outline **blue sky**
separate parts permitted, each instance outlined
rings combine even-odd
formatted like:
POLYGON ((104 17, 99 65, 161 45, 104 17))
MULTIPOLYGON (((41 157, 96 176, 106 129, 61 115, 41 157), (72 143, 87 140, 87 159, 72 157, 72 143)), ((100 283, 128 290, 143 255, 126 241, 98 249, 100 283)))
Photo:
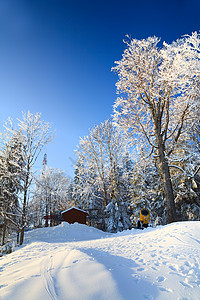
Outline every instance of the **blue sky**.
MULTIPOLYGON (((171 42, 185 34, 200 30, 200 0, 137 1, 133 0, 113 1, 105 0, 99 1, 91 0, 85 1, 77 0, 0 0, 0 99, 1 103, 0 116, 0 122, 1 126, 8 117, 15 119, 21 117, 22 111, 41 112, 43 120, 50 122, 56 130, 56 136, 53 142, 45 147, 43 153, 47 153, 48 166, 62 169, 71 176, 73 175, 72 160, 74 160, 74 151, 79 142, 79 138, 88 134, 91 128, 109 118, 112 113, 112 107, 116 98, 115 84, 118 78, 111 70, 115 61, 121 58, 124 47, 123 40, 127 34, 134 38, 140 39, 155 35, 161 37, 162 41, 171 42)), ((42 158, 40 158, 36 166, 38 170, 42 167, 42 158)))

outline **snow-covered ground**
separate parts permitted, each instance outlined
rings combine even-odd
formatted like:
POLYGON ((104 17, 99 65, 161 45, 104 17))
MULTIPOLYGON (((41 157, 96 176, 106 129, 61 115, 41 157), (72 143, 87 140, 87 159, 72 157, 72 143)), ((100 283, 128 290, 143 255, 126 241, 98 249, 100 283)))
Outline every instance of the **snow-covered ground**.
POLYGON ((65 300, 69 299, 84 300, 88 299, 97 300, 109 300, 126 299, 130 300, 151 299, 196 300, 200 299, 200 222, 182 222, 143 230, 133 230, 115 234, 108 234, 88 226, 77 224, 70 225, 65 223, 53 228, 36 229, 26 233, 24 246, 17 248, 13 253, 0 258, 0 299, 18 300, 41 299, 46 300, 50 299, 65 300))

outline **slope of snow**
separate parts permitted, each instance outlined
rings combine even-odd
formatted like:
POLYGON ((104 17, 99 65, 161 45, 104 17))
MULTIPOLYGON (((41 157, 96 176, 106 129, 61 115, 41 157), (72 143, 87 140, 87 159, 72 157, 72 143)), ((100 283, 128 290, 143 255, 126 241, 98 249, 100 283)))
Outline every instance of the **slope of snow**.
POLYGON ((63 222, 63 223, 55 227, 49 228, 41 228, 33 230, 27 232, 25 238, 25 242, 26 244, 34 241, 38 241, 54 243, 58 243, 89 240, 96 239, 109 236, 109 233, 106 233, 99 230, 95 228, 80 224, 76 223, 74 224, 70 224, 66 222, 63 222))
POLYGON ((4 300, 55 299, 60 300, 64 299, 75 300, 110 300, 125 299, 129 300, 152 299, 200 300, 200 222, 181 222, 155 228, 149 228, 142 231, 135 229, 111 235, 85 225, 76 224, 70 225, 65 223, 53 228, 36 229, 26 233, 26 243, 23 247, 17 248, 15 252, 0 258, 0 298, 4 300))

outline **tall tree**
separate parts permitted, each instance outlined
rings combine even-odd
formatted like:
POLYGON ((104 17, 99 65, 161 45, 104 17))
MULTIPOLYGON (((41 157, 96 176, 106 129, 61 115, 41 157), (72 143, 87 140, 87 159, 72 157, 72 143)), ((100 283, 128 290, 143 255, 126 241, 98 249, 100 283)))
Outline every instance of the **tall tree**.
POLYGON ((26 218, 28 199, 28 191, 31 184, 33 180, 33 168, 36 161, 42 149, 47 143, 51 141, 53 136, 50 131, 51 125, 47 122, 42 121, 40 113, 33 114, 28 111, 27 113, 23 113, 22 120, 18 120, 18 127, 14 130, 12 124, 7 126, 7 130, 14 134, 18 140, 23 146, 22 152, 23 158, 23 166, 22 189, 22 204, 21 225, 20 240, 20 244, 23 244, 24 238, 24 231, 26 223, 26 218))
POLYGON ((11 135, 7 131, 3 137, 2 135, 2 141, 3 143, 0 155, 0 214, 3 219, 3 226, 1 243, 4 244, 6 240, 6 236, 9 234, 8 229, 12 226, 18 232, 20 228, 19 219, 20 214, 21 210, 20 210, 18 197, 19 193, 22 189, 21 183, 23 174, 23 165, 22 144, 18 140, 16 135, 11 135))
MULTIPOLYGON (((42 223, 42 219, 44 215, 49 216, 53 215, 58 214, 58 211, 64 210, 72 206, 72 188, 71 179, 65 175, 65 174, 62 170, 49 167, 46 168, 42 173, 36 180, 36 186, 33 199, 30 201, 29 210, 29 214, 30 218, 29 222, 40 227, 42 223)), ((56 221, 54 223, 54 218, 50 218, 50 226, 55 225, 56 221)), ((47 217, 45 227, 49 227, 49 222, 47 217)))
MULTIPOLYGON (((97 126, 91 130, 89 135, 80 141, 80 144, 77 153, 79 160, 79 164, 77 164, 76 174, 75 181, 76 179, 74 192, 77 191, 79 186, 82 194, 80 201, 84 199, 87 203, 87 208, 89 208, 91 200, 94 208, 98 203, 98 206, 101 210, 103 215, 107 205, 112 201, 115 208, 117 206, 120 212, 119 207, 123 201, 120 192, 121 183, 120 182, 120 166, 122 166, 123 156, 126 152, 126 142, 120 132, 115 128, 110 120, 103 122, 100 126, 97 126)), ((103 217, 104 222, 103 226, 105 230, 105 216, 103 217)), ((120 211, 124 213, 126 207, 120 211)), ((119 220, 120 216, 114 219, 119 220)), ((117 229, 117 224, 114 228, 117 229)))
POLYGON ((114 118, 117 124, 130 134, 140 148, 140 152, 148 152, 159 160, 162 177, 164 184, 167 210, 168 222, 172 222, 177 220, 172 182, 170 173, 169 158, 173 152, 181 136, 187 129, 187 125, 194 122, 195 111, 199 109, 199 90, 200 68, 200 37, 196 32, 190 36, 186 36, 170 45, 164 43, 163 48, 159 48, 158 44, 160 40, 156 37, 151 37, 141 40, 133 39, 126 43, 127 47, 124 52, 122 59, 116 62, 116 66, 112 69, 118 73, 119 79, 116 85, 118 94, 122 94, 117 98, 114 108, 114 118))

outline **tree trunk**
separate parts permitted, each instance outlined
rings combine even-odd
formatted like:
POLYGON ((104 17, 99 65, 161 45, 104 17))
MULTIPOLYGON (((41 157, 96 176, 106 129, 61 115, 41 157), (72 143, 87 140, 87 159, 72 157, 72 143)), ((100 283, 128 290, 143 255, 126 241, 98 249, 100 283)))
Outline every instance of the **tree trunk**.
POLYGON ((49 205, 48 199, 48 195, 46 191, 46 205, 45 209, 46 217, 45 223, 45 227, 48 227, 49 221, 48 220, 49 212, 49 208, 48 203, 49 205))
POLYGON ((19 236, 20 238, 19 234, 20 236, 20 231, 18 229, 17 234, 17 245, 19 245, 19 236))
POLYGON ((177 221, 176 209, 175 206, 173 190, 172 184, 169 167, 168 160, 166 156, 165 155, 165 141, 163 140, 163 136, 161 133, 161 119, 160 112, 156 113, 156 110, 152 109, 152 115, 154 124, 154 128, 157 142, 158 149, 159 159, 161 165, 161 169, 164 185, 165 195, 166 199, 167 215, 167 222, 170 223, 177 221))
POLYGON ((4 218, 3 228, 2 235, 1 245, 3 246, 5 243, 6 234, 7 224, 7 220, 8 219, 4 218))
POLYGON ((40 198, 39 208, 37 212, 37 216, 38 214, 37 219, 37 226, 36 224, 37 228, 40 228, 42 224, 41 220, 42 208, 42 195, 40 198))
POLYGON ((170 173, 167 157, 166 159, 165 154, 163 148, 164 148, 162 144, 159 146, 158 152, 159 150, 159 158, 161 165, 162 173, 164 184, 165 194, 166 198, 167 214, 167 222, 170 223, 177 221, 176 209, 175 206, 173 190, 170 173))
POLYGON ((27 198, 27 189, 25 189, 24 194, 23 210, 22 213, 22 228, 20 234, 20 245, 22 245, 24 240, 25 223, 26 208, 27 198))
POLYGON ((29 181, 29 175, 30 165, 28 164, 27 172, 25 180, 24 189, 24 198, 23 202, 22 219, 22 224, 21 228, 22 227, 20 235, 20 245, 22 245, 24 240, 25 223, 26 217, 26 212, 27 200, 27 196, 29 181))
POLYGON ((107 196, 106 186, 104 182, 103 183, 103 189, 104 203, 104 210, 106 208, 107 204, 108 201, 107 196))
POLYGON ((52 196, 51 198, 51 192, 49 192, 49 204, 50 218, 50 227, 54 226, 53 225, 52 214, 53 216, 52 209, 52 202, 51 204, 52 198, 51 200, 52 196))

